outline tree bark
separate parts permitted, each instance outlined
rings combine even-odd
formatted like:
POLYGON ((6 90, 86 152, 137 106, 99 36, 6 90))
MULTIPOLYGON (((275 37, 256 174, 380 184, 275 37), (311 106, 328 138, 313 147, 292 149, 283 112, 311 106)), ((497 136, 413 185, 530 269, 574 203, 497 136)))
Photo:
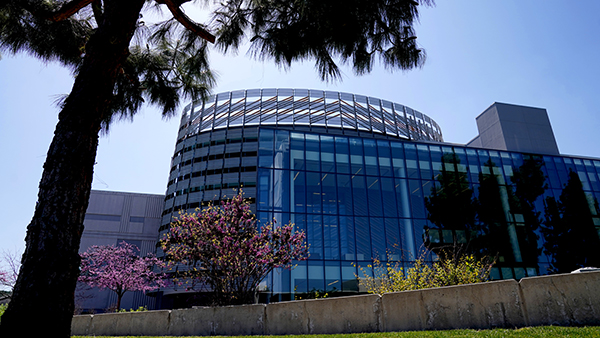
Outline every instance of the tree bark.
POLYGON ((38 200, 33 218, 27 229, 26 246, 19 275, 10 304, 1 319, 0 336, 42 337, 51 332, 52 337, 69 337, 71 321, 74 310, 74 292, 79 272, 80 259, 78 253, 84 218, 88 203, 101 124, 111 112, 110 107, 113 89, 121 66, 128 56, 129 43, 135 31, 144 0, 105 0, 105 11, 102 22, 87 44, 83 64, 76 78, 73 88, 62 109, 48 153, 39 187, 38 200))

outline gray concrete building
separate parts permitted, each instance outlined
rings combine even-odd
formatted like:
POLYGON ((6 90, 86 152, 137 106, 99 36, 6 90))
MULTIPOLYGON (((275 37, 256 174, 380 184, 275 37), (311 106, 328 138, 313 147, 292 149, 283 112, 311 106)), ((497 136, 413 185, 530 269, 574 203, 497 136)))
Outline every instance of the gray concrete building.
MULTIPOLYGON (((124 241, 136 245, 140 250, 141 256, 154 252, 161 220, 161 214, 164 203, 164 195, 106 191, 92 190, 84 223, 84 230, 81 241, 80 252, 84 252, 93 245, 116 245, 124 241)), ((85 312, 103 312, 116 304, 117 299, 114 291, 106 290, 90 289, 79 285, 76 294, 76 307, 85 312)), ((136 309, 140 306, 154 307, 155 298, 146 296, 143 292, 127 292, 122 299, 122 308, 127 309, 132 308, 136 309)))
POLYGON ((479 135, 469 142, 467 146, 472 147, 529 153, 533 153, 549 155, 560 155, 548 116, 546 109, 495 102, 476 118, 479 135))

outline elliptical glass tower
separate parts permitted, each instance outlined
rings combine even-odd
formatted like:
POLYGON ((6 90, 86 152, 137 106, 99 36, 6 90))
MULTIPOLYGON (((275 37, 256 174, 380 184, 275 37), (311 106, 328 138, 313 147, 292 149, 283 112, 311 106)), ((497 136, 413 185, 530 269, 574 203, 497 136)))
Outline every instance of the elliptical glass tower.
POLYGON ((279 225, 291 222, 306 232, 311 256, 294 269, 274 272, 265 283, 272 300, 294 299, 294 295, 317 291, 351 293, 360 292, 356 276, 363 273, 372 274, 372 259, 397 262, 408 268, 418 256, 430 261, 443 250, 458 251, 496 257, 497 263, 491 275, 495 279, 518 278, 556 272, 568 272, 582 266, 599 266, 600 226, 598 199, 600 195, 600 160, 594 159, 478 148, 443 143, 441 128, 427 116, 402 105, 383 100, 345 93, 290 89, 261 89, 217 94, 205 103, 193 103, 184 109, 165 200, 161 233, 166 231, 171 220, 181 210, 190 211, 207 203, 235 194, 233 189, 243 186, 246 197, 253 199, 256 215, 263 223, 275 219, 279 225))

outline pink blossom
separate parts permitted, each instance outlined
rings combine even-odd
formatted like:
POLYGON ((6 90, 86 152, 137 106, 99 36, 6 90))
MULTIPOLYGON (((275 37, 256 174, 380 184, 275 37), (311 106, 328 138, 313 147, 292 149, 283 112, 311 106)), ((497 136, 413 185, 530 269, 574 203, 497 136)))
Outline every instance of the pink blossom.
POLYGON ((150 291, 165 285, 163 274, 159 274, 153 271, 154 266, 163 266, 163 263, 151 254, 145 257, 140 257, 136 254, 140 251, 135 245, 126 242, 122 242, 117 246, 92 246, 85 252, 81 254, 81 261, 79 281, 91 286, 114 291, 118 295, 117 309, 120 309, 121 298, 126 291, 150 291))

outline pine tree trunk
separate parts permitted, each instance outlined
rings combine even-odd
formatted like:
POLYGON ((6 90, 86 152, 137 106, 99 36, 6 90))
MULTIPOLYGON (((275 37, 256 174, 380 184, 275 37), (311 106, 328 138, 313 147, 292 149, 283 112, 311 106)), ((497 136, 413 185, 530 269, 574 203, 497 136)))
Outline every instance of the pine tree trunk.
POLYGON ((71 321, 74 310, 74 293, 79 271, 80 259, 78 253, 84 218, 88 203, 101 123, 110 112, 109 106, 118 71, 128 55, 128 47, 134 32, 144 0, 105 0, 104 20, 86 45, 84 61, 70 94, 61 112, 47 156, 39 187, 38 200, 33 218, 27 229, 26 246, 19 275, 9 307, 1 318, 0 337, 18 336, 23 337, 69 337, 71 321))

